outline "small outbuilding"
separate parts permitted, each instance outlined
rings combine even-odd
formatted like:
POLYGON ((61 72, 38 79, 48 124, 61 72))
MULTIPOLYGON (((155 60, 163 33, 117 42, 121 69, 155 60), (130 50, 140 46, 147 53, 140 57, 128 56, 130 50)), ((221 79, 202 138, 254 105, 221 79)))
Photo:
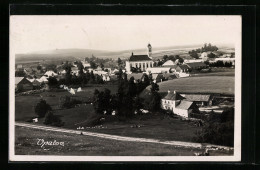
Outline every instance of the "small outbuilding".
POLYGON ((15 91, 24 91, 33 90, 33 86, 32 82, 30 82, 27 78, 21 77, 15 77, 15 91))

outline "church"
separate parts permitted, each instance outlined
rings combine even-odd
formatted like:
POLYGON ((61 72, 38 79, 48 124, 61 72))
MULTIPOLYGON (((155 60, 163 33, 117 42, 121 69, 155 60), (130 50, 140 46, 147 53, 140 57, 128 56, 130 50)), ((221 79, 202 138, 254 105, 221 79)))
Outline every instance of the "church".
POLYGON ((131 68, 133 67, 136 68, 140 68, 141 70, 141 71, 145 72, 147 68, 149 68, 153 67, 152 54, 152 47, 150 43, 149 43, 147 47, 147 55, 134 55, 132 52, 132 55, 130 57, 128 61, 126 61, 126 70, 128 73, 131 72, 131 68))

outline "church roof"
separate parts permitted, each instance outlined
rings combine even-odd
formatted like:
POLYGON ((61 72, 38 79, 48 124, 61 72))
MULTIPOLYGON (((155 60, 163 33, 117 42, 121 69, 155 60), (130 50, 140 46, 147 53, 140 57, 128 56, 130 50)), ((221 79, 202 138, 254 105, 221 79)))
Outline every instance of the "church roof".
POLYGON ((149 55, 132 55, 129 60, 130 61, 145 61, 150 60, 152 59, 147 56, 149 55))

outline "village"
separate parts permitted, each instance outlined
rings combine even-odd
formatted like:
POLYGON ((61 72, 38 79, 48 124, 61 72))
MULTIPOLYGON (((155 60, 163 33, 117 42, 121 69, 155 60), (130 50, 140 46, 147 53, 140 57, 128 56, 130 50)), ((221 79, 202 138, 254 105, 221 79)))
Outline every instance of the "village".
POLYGON ((134 51, 127 57, 123 59, 100 59, 94 55, 75 61, 63 61, 50 63, 43 61, 28 63, 16 64, 15 90, 16 102, 16 121, 42 125, 61 127, 80 130, 106 133, 114 135, 139 137, 139 135, 150 137, 149 133, 145 135, 142 131, 155 123, 164 131, 159 133, 158 138, 210 143, 228 146, 232 146, 233 129, 234 99, 234 87, 232 87, 234 77, 235 57, 233 52, 224 53, 218 51, 217 47, 205 44, 204 47, 187 52, 188 58, 177 55, 164 55, 159 58, 153 58, 152 44, 146 46, 147 54, 135 54, 134 51), (214 139, 206 137, 207 133, 214 135, 217 126, 223 128, 228 124, 227 134, 225 141, 221 137, 214 139), (184 128, 180 131, 175 131, 176 135, 170 135, 176 126, 188 128, 185 136, 178 139, 178 135, 184 132, 184 128), (124 129, 123 131, 113 130, 118 128, 124 129), (111 67, 106 68, 108 62, 111 67), (167 124, 175 126, 170 128, 167 124), (211 124, 212 120, 216 123, 211 124), (168 121, 163 123, 160 121, 168 121))

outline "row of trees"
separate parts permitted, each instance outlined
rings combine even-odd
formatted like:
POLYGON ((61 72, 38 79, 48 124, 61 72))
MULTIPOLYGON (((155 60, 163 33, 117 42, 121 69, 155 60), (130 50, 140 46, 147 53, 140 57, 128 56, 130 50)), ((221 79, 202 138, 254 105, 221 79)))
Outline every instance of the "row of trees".
POLYGON ((140 112, 140 109, 143 108, 147 109, 151 111, 156 111, 160 109, 160 96, 158 92, 160 87, 155 83, 152 82, 148 75, 144 75, 143 81, 138 81, 136 84, 133 76, 128 80, 126 74, 123 74, 120 68, 118 76, 118 90, 116 94, 111 95, 110 90, 106 89, 102 91, 95 90, 93 102, 94 108, 97 114, 110 114, 114 111, 119 115, 128 117, 136 113, 140 112), (138 96, 140 92, 141 92, 149 85, 151 85, 151 94, 148 99, 143 99, 138 96))
POLYGON ((231 61, 225 61, 227 62, 220 61, 216 61, 218 62, 214 62, 208 63, 210 67, 232 67, 232 65, 233 65, 231 61))
MULTIPOLYGON (((203 47, 193 50, 192 50, 188 52, 190 56, 196 59, 200 58, 199 57, 198 53, 206 52, 211 51, 209 52, 217 51, 218 49, 218 47, 210 45, 212 44, 210 43, 205 43, 203 47)), ((210 53, 208 57, 211 58, 215 58, 216 56, 215 57, 213 53, 210 53)))

